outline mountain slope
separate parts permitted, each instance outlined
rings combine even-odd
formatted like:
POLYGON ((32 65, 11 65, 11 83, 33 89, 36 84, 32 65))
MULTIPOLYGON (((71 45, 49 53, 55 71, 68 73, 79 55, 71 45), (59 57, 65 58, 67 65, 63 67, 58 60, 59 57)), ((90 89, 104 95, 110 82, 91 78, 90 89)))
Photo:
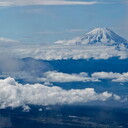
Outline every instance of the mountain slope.
POLYGON ((94 44, 101 43, 107 45, 112 45, 116 43, 116 44, 123 43, 127 43, 128 41, 120 36, 116 34, 116 33, 111 30, 107 28, 97 28, 93 30, 85 35, 80 41, 87 44, 94 44))
POLYGON ((72 45, 99 45, 114 46, 122 48, 127 48, 128 46, 128 41, 122 37, 118 35, 114 32, 111 30, 107 28, 97 28, 95 29, 90 32, 86 34, 85 35, 85 36, 81 38, 77 37, 79 38, 75 38, 71 40, 66 40, 54 42, 57 44, 72 45))

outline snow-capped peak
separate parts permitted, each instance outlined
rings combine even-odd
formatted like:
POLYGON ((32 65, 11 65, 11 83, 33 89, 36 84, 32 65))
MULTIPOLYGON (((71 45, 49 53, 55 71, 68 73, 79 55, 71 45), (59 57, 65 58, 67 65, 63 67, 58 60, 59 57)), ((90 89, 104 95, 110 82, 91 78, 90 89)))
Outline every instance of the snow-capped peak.
POLYGON ((101 45, 112 46, 116 46, 116 48, 128 48, 128 41, 111 30, 107 28, 97 28, 91 31, 86 34, 85 35, 84 37, 80 38, 80 37, 72 39, 73 40, 63 40, 55 42, 56 44, 71 45, 101 45))
POLYGON ((127 43, 128 41, 120 36, 116 34, 116 33, 111 30, 107 28, 97 28, 93 30, 85 35, 81 40, 81 42, 84 42, 81 44, 102 44, 100 43, 107 45, 114 45, 116 42, 116 44, 123 43, 127 43))
POLYGON ((98 28, 94 29, 91 31, 86 34, 94 34, 99 33, 106 32, 110 29, 106 28, 98 28))

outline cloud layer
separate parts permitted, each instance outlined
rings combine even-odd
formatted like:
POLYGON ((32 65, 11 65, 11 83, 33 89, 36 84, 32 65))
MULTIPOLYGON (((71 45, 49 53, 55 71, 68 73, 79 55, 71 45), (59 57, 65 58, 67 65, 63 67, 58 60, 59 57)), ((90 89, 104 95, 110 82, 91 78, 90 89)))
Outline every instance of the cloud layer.
MULTIPOLYGON (((36 73, 34 73, 32 73, 32 72, 28 70, 29 71, 14 71, 12 72, 11 70, 14 68, 17 69, 14 67, 9 67, 12 68, 10 71, 9 73, 9 71, 3 72, 0 76, 0 77, 5 78, 10 77, 10 76, 16 79, 20 79, 31 82, 44 82, 46 86, 47 85, 50 85, 55 82, 59 83, 74 82, 101 82, 103 80, 111 80, 113 82, 128 82, 128 72, 123 73, 121 74, 122 73, 106 72, 95 72, 90 75, 87 74, 89 73, 83 72, 82 72, 78 74, 75 73, 71 74, 61 72, 53 71, 47 71, 43 72, 41 68, 41 74, 38 70, 34 70, 32 71, 36 73), (35 74, 38 73, 40 73, 37 75, 35 74)), ((45 67, 47 66, 43 65, 41 66, 45 67)), ((30 70, 32 70, 31 67, 30 70)), ((16 67, 16 64, 15 65, 16 67)))
POLYGON ((45 73, 44 74, 44 78, 41 78, 37 79, 40 81, 49 82, 84 82, 93 81, 97 81, 97 79, 90 78, 87 73, 84 72, 79 74, 74 74, 76 73, 72 74, 70 74, 54 71, 49 71, 45 73))
POLYGON ((37 81, 44 82, 61 82, 59 83, 68 82, 99 82, 104 79, 104 80, 108 79, 112 81, 113 82, 128 82, 128 72, 120 74, 121 73, 105 72, 96 72, 92 74, 91 75, 90 77, 87 73, 83 72, 82 72, 78 74, 70 74, 54 71, 49 71, 47 72, 46 72, 42 75, 45 77, 41 78, 37 78, 37 81))
MULTIPOLYGON (((11 54, 19 58, 23 58, 30 57, 36 59, 48 60, 52 60, 71 59, 76 59, 74 60, 83 59, 88 59, 92 58, 97 59, 108 59, 112 57, 118 57, 121 59, 123 59, 128 58, 128 49, 118 49, 114 46, 94 45, 72 45, 72 42, 74 42, 74 40, 70 40, 70 45, 62 45, 63 41, 61 42, 62 41, 55 42, 58 44, 51 44, 45 45, 47 44, 42 45, 40 44, 36 45, 24 44, 20 42, 13 40, 4 38, 0 38, 0 52, 3 54, 11 54), (8 46, 8 50, 7 48, 8 46)), ((76 41, 79 38, 75 38, 76 41)))
POLYGON ((84 1, 78 1, 80 0, 76 1, 64 0, 9 0, 3 1, 5 0, 0 0, 0 6, 23 6, 38 5, 89 5, 98 4, 98 2, 97 1, 93 1, 89 2, 88 0, 88 2, 84 1))
POLYGON ((4 108, 11 107, 13 108, 21 106, 30 105, 54 105, 59 104, 57 105, 67 104, 71 104, 84 103, 94 101, 105 101, 110 99, 119 100, 120 100, 120 97, 118 95, 106 92, 100 93, 96 93, 94 89, 92 88, 88 88, 81 90, 78 89, 74 90, 75 89, 67 90, 63 90, 62 88, 54 86, 55 87, 48 87, 41 84, 35 84, 31 85, 29 84, 23 85, 18 83, 12 78, 6 78, 8 79, 0 80, 0 108, 4 108))
POLYGON ((106 72, 95 72, 97 73, 93 73, 92 76, 93 78, 98 79, 110 79, 114 82, 128 82, 128 72, 120 74, 120 73, 106 72))
POLYGON ((23 58, 27 57, 31 57, 36 59, 49 60, 54 60, 69 59, 73 59, 77 60, 78 59, 87 59, 91 58, 98 59, 107 59, 113 57, 120 57, 118 58, 123 59, 128 58, 128 51, 127 49, 123 50, 118 50, 113 46, 101 46, 103 45, 97 46, 99 45, 94 46, 80 45, 69 45, 71 46, 63 45, 53 45, 49 44, 51 45, 33 45, 28 45, 16 47, 13 48, 13 53, 19 57, 23 58))

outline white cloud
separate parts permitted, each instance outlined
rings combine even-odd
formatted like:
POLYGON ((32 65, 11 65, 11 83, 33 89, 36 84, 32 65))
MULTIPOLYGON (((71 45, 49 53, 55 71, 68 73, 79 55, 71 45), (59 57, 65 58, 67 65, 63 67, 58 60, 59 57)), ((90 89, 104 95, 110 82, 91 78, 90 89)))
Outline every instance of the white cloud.
POLYGON ((50 31, 43 31, 41 32, 36 32, 36 34, 43 34, 41 35, 46 34, 56 34, 58 32, 50 31))
POLYGON ((119 96, 115 94, 113 95, 114 97, 114 99, 118 101, 119 100, 121 100, 120 96, 119 96))
POLYGON ((68 82, 99 82, 103 79, 109 79, 113 81, 114 82, 128 82, 128 73, 124 73, 120 74, 121 73, 105 72, 96 72, 92 74, 90 75, 92 76, 88 76, 88 74, 84 72, 82 72, 78 74, 72 73, 74 74, 70 74, 54 71, 47 71, 49 72, 45 72, 43 75, 43 78, 37 78, 37 81, 44 82, 48 83, 50 85, 49 81, 50 82, 61 82, 59 83, 68 82))
POLYGON ((89 88, 83 89, 82 90, 78 89, 65 90, 59 87, 54 86, 52 87, 48 87, 41 84, 32 84, 34 85, 29 84, 23 85, 18 83, 12 78, 8 78, 3 80, 1 78, 0 83, 0 108, 5 108, 10 107, 14 108, 16 107, 23 106, 24 110, 29 110, 31 109, 27 106, 25 105, 52 105, 61 104, 59 105, 66 104, 73 104, 84 103, 94 101, 105 101, 110 99, 119 100, 121 99, 116 95, 111 93, 106 92, 100 93, 96 93, 94 89, 93 88, 89 88))
POLYGON ((5 0, 0 0, 0 6, 22 6, 37 5, 91 5, 100 3, 96 1, 90 1, 92 2, 87 1, 89 2, 81 1, 77 1, 63 0, 9 0, 3 1, 5 0))
POLYGON ((38 111, 40 111, 40 112, 44 110, 41 108, 39 108, 38 111))
MULTIPOLYGON (((77 44, 74 42, 79 42, 80 38, 81 37, 77 37, 71 40, 61 40, 54 42, 55 44, 68 45, 72 45, 77 44)), ((70 29, 68 32, 74 32, 72 30, 70 31, 70 29)))
POLYGON ((99 79, 112 79, 120 77, 122 75, 120 73, 106 72, 95 72, 97 73, 93 73, 92 76, 93 77, 99 79))
POLYGON ((18 41, 6 38, 0 37, 0 42, 18 42, 18 41))
POLYGON ((122 73, 105 72, 95 72, 97 73, 93 73, 92 76, 94 79, 110 79, 114 82, 128 82, 128 72, 124 73, 120 74, 122 73))
POLYGON ((0 37, 0 46, 8 47, 13 46, 19 45, 19 41, 11 39, 0 37))
MULTIPOLYGON (((118 58, 123 59, 128 58, 128 50, 116 50, 114 46, 101 46, 103 45, 97 46, 99 45, 95 46, 79 45, 62 45, 63 42, 59 41, 61 42, 57 42, 57 44, 51 45, 53 44, 47 45, 28 45, 16 47, 13 48, 13 53, 19 57, 23 58, 27 57, 31 57, 36 59, 51 60, 71 59, 76 59, 74 60, 81 59, 87 59, 91 58, 98 59, 107 59, 113 57, 120 57, 118 58)), ((71 39, 70 44, 72 44, 73 40, 72 41, 71 39)))
POLYGON ((121 77, 118 77, 112 80, 112 81, 117 82, 128 82, 128 72, 126 73, 124 73, 119 76, 121 77))
MULTIPOLYGON (((76 33, 76 32, 85 32, 85 30, 84 29, 69 29, 69 30, 64 30, 64 31, 39 31, 39 32, 36 32, 32 34, 42 34, 43 35, 43 34, 60 34, 61 33, 63 34, 63 33, 76 33)), ((74 44, 75 41, 80 39, 80 37, 78 37, 71 40, 61 40, 54 42, 56 44, 57 42, 62 42, 64 44, 64 43, 67 43, 68 45, 70 44, 70 41, 72 41, 72 44, 74 44), (69 42, 69 44, 67 42, 69 42)), ((28 10, 28 11, 26 11, 27 13, 41 13, 39 12, 40 11, 40 9, 36 9, 34 10, 32 9, 32 10, 28 10)))
POLYGON ((69 33, 76 32, 85 32, 85 30, 83 29, 69 29, 71 30, 67 30, 66 32, 71 32, 69 33))
POLYGON ((49 71, 45 73, 44 74, 44 78, 38 78, 39 81, 42 81, 47 82, 45 81, 52 82, 84 82, 93 81, 97 81, 99 80, 88 77, 88 74, 84 72, 79 74, 77 74, 73 73, 75 74, 70 74, 54 71, 49 71))
POLYGON ((23 106, 23 112, 28 112, 32 109, 27 105, 23 105, 22 108, 23 106))
POLYGON ((11 69, 7 69, 7 67, 5 64, 6 68, 5 66, 6 69, 4 69, 9 71, 4 72, 3 71, 1 75, 0 76, 0 77, 5 78, 10 77, 10 76, 16 79, 22 79, 26 81, 37 82, 44 82, 44 85, 48 86, 49 85, 54 85, 51 83, 56 82, 60 83, 69 82, 101 82, 104 78, 104 80, 108 79, 112 81, 113 82, 128 82, 128 72, 124 73, 120 74, 122 73, 105 72, 95 72, 91 74, 91 76, 87 75, 89 74, 85 72, 82 72, 78 74, 74 73, 70 74, 61 72, 53 71, 41 72, 40 77, 35 73, 35 75, 30 72, 26 71, 13 71, 11 70, 16 69, 18 68, 16 64, 14 63, 15 64, 14 67, 8 67, 11 69))

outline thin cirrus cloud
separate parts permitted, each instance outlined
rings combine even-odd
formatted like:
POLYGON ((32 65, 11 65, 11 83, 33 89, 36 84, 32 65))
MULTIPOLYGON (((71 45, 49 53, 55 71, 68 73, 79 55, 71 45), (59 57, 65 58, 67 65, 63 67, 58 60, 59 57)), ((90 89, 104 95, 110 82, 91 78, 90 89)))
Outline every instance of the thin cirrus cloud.
MULTIPOLYGON (((39 34, 39 35, 60 34, 60 33, 63 34, 63 33, 77 33, 77 32, 87 32, 84 29, 71 29, 71 30, 59 31, 57 32, 57 31, 40 31, 40 32, 35 32, 31 34, 37 34, 38 35, 39 34)), ((35 13, 41 13, 35 10, 35 12, 32 10, 32 14, 33 12, 35 13)), ((60 41, 57 41, 57 42, 62 42, 63 43, 63 40, 62 41, 60 40, 60 41)), ((31 12, 28 12, 31 13, 31 12)), ((67 41, 65 40, 65 41, 67 41)), ((76 38, 75 39, 76 39, 76 38)), ((71 40, 70 40, 71 41, 71 40)), ((55 43, 56 43, 56 42, 55 43)))
POLYGON ((0 0, 0 6, 23 6, 38 5, 92 5, 100 3, 96 1, 89 1, 91 2, 87 1, 89 2, 85 1, 72 1, 68 0, 70 1, 64 0, 11 0, 3 1, 5 0, 0 0))
POLYGON ((4 48, 12 46, 16 46, 20 44, 20 41, 7 38, 0 37, 0 46, 1 48, 6 47, 4 48))
POLYGON ((14 42, 16 43, 17 42, 20 42, 18 41, 6 38, 0 37, 0 42, 9 42, 7 43, 11 42, 15 43, 14 42))

